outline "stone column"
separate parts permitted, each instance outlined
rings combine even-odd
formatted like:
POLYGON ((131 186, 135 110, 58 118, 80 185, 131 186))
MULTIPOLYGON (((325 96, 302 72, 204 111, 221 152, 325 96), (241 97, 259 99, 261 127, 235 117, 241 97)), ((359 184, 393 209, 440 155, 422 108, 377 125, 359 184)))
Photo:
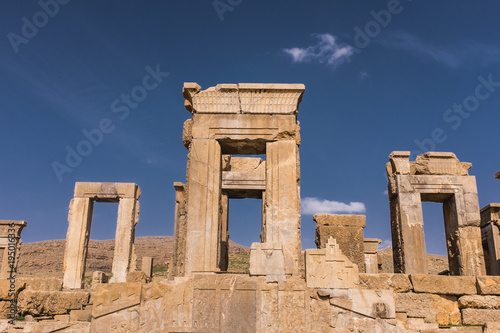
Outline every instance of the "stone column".
POLYGON ((210 272, 219 271, 218 263, 219 243, 220 204, 221 190, 221 147, 215 139, 193 139, 189 148, 187 178, 187 225, 185 274, 189 275, 195 272, 210 272))
POLYGON ((73 198, 70 203, 68 219, 69 225, 66 240, 63 271, 64 275, 63 280, 63 288, 78 289, 82 288, 82 281, 84 276, 89 237, 92 217, 93 205, 92 199, 88 198, 73 198))
POLYGON ((174 241, 174 252, 172 264, 172 269, 168 269, 172 276, 184 276, 185 260, 186 238, 186 188, 184 184, 180 182, 175 182, 174 187, 176 191, 175 214, 174 241))
POLYGON ((228 259, 229 251, 229 236, 228 225, 229 203, 229 197, 225 194, 221 194, 221 201, 220 205, 221 209, 220 237, 220 251, 219 266, 222 271, 227 271, 229 262, 229 257, 228 259))
POLYGON ((382 241, 379 239, 364 239, 364 254, 365 272, 369 274, 378 274, 378 255, 377 257, 378 250, 378 246, 382 241))
POLYGON ((300 256, 301 252, 300 233, 300 201, 298 165, 298 149, 296 140, 282 140, 284 141, 268 142, 266 146, 266 192, 265 196, 266 204, 265 210, 266 226, 265 225, 266 232, 265 239, 267 243, 274 244, 273 249, 278 245, 283 246, 283 254, 285 262, 285 274, 298 275, 300 270, 300 256))
POLYGON ((484 250, 486 265, 486 269, 487 275, 500 275, 500 204, 493 203, 486 206, 481 209, 481 225, 482 241, 484 250))
POLYGON ((126 282, 126 278, 129 271, 136 269, 136 258, 134 248, 135 230, 135 226, 138 222, 139 206, 138 200, 134 198, 120 198, 118 212, 117 226, 115 240, 115 245, 112 269, 112 273, 113 275, 110 282, 126 282))
POLYGON ((151 257, 143 257, 142 260, 141 271, 145 273, 147 276, 151 278, 153 274, 153 258, 151 257))
POLYGON ((394 197, 390 198, 391 214, 391 229, 393 248, 393 252, 394 272, 408 274, 427 274, 428 272, 426 257, 425 239, 424 235, 420 193, 414 190, 407 178, 396 175, 396 182, 400 192, 394 197))

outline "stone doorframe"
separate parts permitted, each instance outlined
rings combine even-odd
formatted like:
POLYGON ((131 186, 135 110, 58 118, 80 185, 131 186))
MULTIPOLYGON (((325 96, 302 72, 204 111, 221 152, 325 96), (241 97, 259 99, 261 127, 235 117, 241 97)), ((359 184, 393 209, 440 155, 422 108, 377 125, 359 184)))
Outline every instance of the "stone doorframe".
POLYGON ((185 122, 183 136, 184 145, 189 149, 186 185, 177 184, 177 205, 176 240, 175 271, 180 276, 203 272, 217 272, 223 270, 227 264, 222 260, 226 238, 227 200, 230 196, 224 190, 229 181, 238 182, 246 179, 224 174, 223 155, 255 155, 266 154, 265 169, 265 181, 260 184, 263 195, 264 217, 261 240, 274 248, 282 248, 285 274, 290 275, 300 275, 300 208, 298 147, 300 143, 299 125, 297 119, 298 107, 305 87, 300 84, 221 84, 203 91, 194 83, 185 83, 183 91, 186 107, 193 117, 185 122), (179 253, 182 248, 186 254, 179 253))
POLYGON ((22 242, 21 239, 21 233, 24 227, 28 224, 24 221, 0 220, 0 250, 3 250, 3 255, 1 256, 0 279, 4 279, 10 277, 11 273, 15 276, 17 269, 22 242))
POLYGON ((390 161, 387 165, 387 173, 389 182, 388 189, 390 205, 394 269, 395 273, 411 274, 418 273, 428 274, 427 266, 421 201, 443 202, 443 208, 450 275, 485 275, 485 269, 481 238, 479 207, 475 176, 468 176, 468 170, 472 164, 460 162, 453 153, 430 152, 417 156, 415 162, 409 162, 410 152, 401 152, 397 151, 390 154, 390 161))
POLYGON ((135 227, 138 222, 140 189, 138 185, 133 183, 90 183, 76 182, 74 196, 70 203, 68 219, 69 223, 66 241, 63 270, 64 274, 63 283, 63 288, 77 289, 82 288, 82 283, 85 272, 85 268, 92 218, 94 202, 106 202, 119 203, 112 272, 113 276, 109 282, 126 282, 126 277, 129 271, 135 270, 136 260, 134 244, 135 234, 135 227))

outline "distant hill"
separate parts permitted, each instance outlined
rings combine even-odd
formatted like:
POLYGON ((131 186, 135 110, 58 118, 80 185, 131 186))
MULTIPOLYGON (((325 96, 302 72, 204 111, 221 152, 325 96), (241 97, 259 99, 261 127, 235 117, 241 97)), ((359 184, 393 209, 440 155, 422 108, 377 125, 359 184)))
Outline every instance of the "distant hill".
MULTIPOLYGON (((63 278, 63 265, 65 244, 65 240, 52 240, 43 242, 25 243, 22 244, 20 259, 18 267, 18 275, 26 277, 52 277, 63 278)), ((154 236, 152 237, 137 237, 135 240, 135 246, 137 258, 137 267, 140 268, 142 257, 149 256, 154 258, 154 267, 166 266, 173 254, 174 244, 174 237, 170 236, 154 236)), ((86 264, 86 275, 90 275, 95 271, 111 272, 112 261, 114 248, 114 240, 107 240, 99 241, 90 239, 86 264)), ((229 254, 244 254, 249 255, 250 249, 230 241, 229 248, 229 254)))

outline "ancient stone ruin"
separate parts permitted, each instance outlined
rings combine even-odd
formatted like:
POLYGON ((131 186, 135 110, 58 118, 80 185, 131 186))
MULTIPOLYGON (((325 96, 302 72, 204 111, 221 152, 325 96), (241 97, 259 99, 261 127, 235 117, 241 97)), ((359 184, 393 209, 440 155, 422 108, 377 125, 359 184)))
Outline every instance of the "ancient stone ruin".
POLYGON ((188 152, 186 183, 175 182, 175 248, 167 277, 152 276, 154 257, 143 257, 141 270, 137 272, 134 245, 135 228, 138 221, 140 188, 134 183, 76 183, 69 209, 63 279, 16 278, 13 282, 5 277, 13 275, 18 260, 21 231, 26 222, 0 221, 0 250, 16 247, 16 255, 3 254, 0 285, 0 332, 336 332, 500 332, 500 204, 490 204, 480 210, 474 176, 469 175, 470 163, 460 162, 453 153, 428 152, 410 162, 410 152, 392 152, 387 165, 389 204, 393 245, 394 272, 383 272, 378 249, 380 239, 364 238, 365 215, 315 214, 317 249, 302 249, 300 239, 300 179, 299 156, 300 135, 298 111, 305 87, 300 84, 222 84, 203 90, 195 83, 185 83, 183 91, 186 107, 193 117, 184 123, 183 140, 188 152), (260 241, 251 245, 249 273, 228 272, 228 211, 230 198, 255 198, 262 199, 260 241), (86 288, 83 282, 93 207, 95 201, 119 203, 118 219, 111 279, 102 271, 92 272, 92 283, 86 288), (428 274, 421 201, 442 202, 449 264, 448 275, 428 274), (11 306, 28 321, 8 322, 11 306))

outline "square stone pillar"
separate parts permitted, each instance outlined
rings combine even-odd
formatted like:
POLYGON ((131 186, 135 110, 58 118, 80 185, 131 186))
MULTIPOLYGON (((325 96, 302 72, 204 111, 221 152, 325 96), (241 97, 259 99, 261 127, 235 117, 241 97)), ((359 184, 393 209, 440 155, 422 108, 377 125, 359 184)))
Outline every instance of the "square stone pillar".
POLYGON ((316 235, 315 242, 318 249, 325 248, 330 238, 335 239, 342 253, 353 263, 357 265, 360 272, 364 272, 364 244, 363 229, 366 224, 366 217, 363 215, 348 215, 326 214, 314 214, 313 219, 316 223, 316 235))
POLYGON ((379 239, 364 239, 364 257, 365 269, 365 273, 372 274, 378 274, 378 246, 382 241, 379 239))
POLYGON ((219 271, 219 237, 221 186, 221 147, 215 139, 193 139, 189 147, 187 178, 187 226, 185 274, 189 275, 195 272, 212 272, 219 271))
POLYGON ((113 276, 110 280, 111 283, 116 282, 126 282, 126 278, 129 271, 134 271, 136 267, 136 257, 134 249, 135 231, 135 226, 138 222, 139 208, 139 202, 134 198, 120 198, 119 204, 114 253, 112 268, 112 272, 113 276))
POLYGON ((487 275, 500 275, 500 204, 496 203, 493 203, 486 206, 481 209, 481 228, 482 240, 485 256, 487 275))
POLYGON ((25 221, 0 220, 0 249, 3 249, 3 255, 1 259, 0 274, 0 279, 4 279, 16 275, 22 242, 21 241, 21 233, 23 229, 27 224, 25 221))
POLYGON ((63 273, 64 271, 63 284, 64 288, 77 289, 82 288, 82 283, 84 275, 92 217, 93 209, 93 202, 91 198, 73 198, 70 203, 68 218, 69 225, 67 233, 64 260, 63 273))
POLYGON ((187 235, 186 222, 186 185, 180 182, 175 182, 174 187, 176 192, 175 211, 174 241, 174 253, 171 266, 169 268, 169 272, 174 276, 184 276, 185 264, 186 239, 187 235))
POLYGON ((428 274, 428 269, 426 259, 426 252, 425 239, 423 225, 423 217, 421 205, 421 196, 419 192, 414 190, 407 178, 396 177, 400 190, 399 195, 390 198, 391 216, 391 229, 393 249, 394 273, 417 274, 428 274))
POLYGON ((219 230, 220 238, 220 257, 218 261, 219 262, 219 266, 222 271, 227 271, 229 262, 229 236, 228 225, 229 203, 229 199, 227 195, 223 193, 221 196, 221 204, 220 202, 221 209, 221 213, 220 232, 219 230))
POLYGON ((153 275, 153 258, 151 257, 143 257, 142 260, 141 271, 144 272, 150 279, 153 275))
POLYGON ((300 257, 301 253, 300 232, 300 204, 298 160, 298 149, 296 140, 285 140, 281 141, 268 142, 266 146, 266 163, 265 224, 265 239, 267 243, 274 244, 273 246, 283 246, 284 265, 286 275, 298 275, 300 272, 300 257))

